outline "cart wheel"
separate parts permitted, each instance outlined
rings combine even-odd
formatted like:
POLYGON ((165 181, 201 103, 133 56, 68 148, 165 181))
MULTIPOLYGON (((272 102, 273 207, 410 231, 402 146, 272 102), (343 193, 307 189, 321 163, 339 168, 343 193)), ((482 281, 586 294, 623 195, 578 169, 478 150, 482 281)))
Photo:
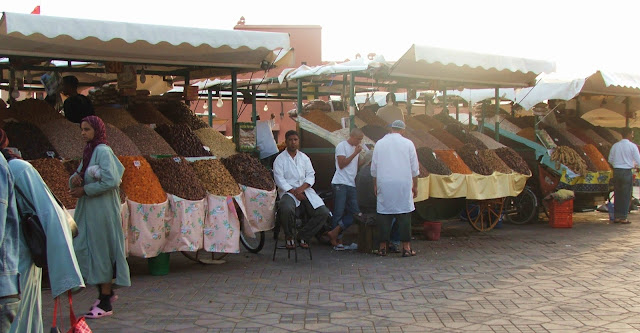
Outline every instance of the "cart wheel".
POLYGON ((265 241, 265 232, 261 231, 256 233, 254 238, 249 237, 245 236, 243 232, 240 233, 240 240, 242 244, 248 251, 252 253, 256 253, 260 252, 264 245, 265 241))
POLYGON ((515 211, 509 214, 505 214, 505 221, 510 223, 519 225, 531 222, 536 216, 538 212, 538 201, 536 195, 526 186, 519 195, 515 197, 508 197, 506 200, 511 207, 515 211))
POLYGON ((498 198, 500 199, 478 200, 480 201, 471 202, 467 199, 466 211, 470 224, 477 230, 482 232, 492 230, 498 222, 502 214, 504 198, 498 198))
POLYGON ((196 251, 198 252, 181 251, 182 254, 187 258, 201 264, 221 264, 226 262, 223 258, 227 256, 227 253, 207 252, 203 250, 196 251))

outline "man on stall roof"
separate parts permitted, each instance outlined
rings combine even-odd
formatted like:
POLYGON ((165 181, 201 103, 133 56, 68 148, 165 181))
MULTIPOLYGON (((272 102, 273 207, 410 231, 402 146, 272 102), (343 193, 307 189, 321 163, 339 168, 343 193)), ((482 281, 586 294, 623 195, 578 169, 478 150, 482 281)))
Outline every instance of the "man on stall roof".
POLYGON ((96 114, 92 104, 88 97, 82 95, 77 92, 79 83, 78 79, 74 75, 70 75, 63 77, 62 93, 68 98, 64 102, 63 108, 65 117, 69 121, 80 124, 83 118, 96 114))

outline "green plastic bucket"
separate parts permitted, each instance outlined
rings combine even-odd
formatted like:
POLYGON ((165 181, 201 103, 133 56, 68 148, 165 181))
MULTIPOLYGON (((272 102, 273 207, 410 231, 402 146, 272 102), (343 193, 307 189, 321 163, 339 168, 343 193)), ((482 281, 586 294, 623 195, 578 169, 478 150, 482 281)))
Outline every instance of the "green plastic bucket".
POLYGON ((150 274, 154 276, 163 276, 169 274, 169 265, 170 253, 161 253, 157 256, 152 258, 148 258, 148 266, 150 274))

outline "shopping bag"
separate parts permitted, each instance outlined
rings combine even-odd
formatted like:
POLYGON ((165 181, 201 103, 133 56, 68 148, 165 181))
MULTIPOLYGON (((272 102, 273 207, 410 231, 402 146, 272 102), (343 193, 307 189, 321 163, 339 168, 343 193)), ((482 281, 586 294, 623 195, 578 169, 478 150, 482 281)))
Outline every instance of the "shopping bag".
MULTIPOLYGON (((72 303, 72 294, 69 289, 68 295, 70 314, 70 319, 71 327, 67 333, 92 333, 92 331, 86 322, 85 317, 81 316, 80 318, 76 318, 73 310, 72 303)), ((54 310, 55 312, 55 305, 54 310)))

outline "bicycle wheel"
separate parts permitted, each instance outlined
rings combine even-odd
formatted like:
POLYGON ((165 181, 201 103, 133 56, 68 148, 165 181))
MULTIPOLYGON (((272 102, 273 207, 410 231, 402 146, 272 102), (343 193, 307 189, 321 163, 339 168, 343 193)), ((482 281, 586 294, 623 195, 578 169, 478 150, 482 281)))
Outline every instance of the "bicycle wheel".
POLYGON ((507 214, 505 217, 506 221, 510 223, 520 225, 525 224, 531 222, 535 218, 538 211, 538 201, 536 195, 526 186, 523 191, 516 197, 508 198, 512 201, 511 205, 515 208, 516 212, 515 213, 507 214))
POLYGON ((242 231, 240 234, 240 239, 242 244, 248 251, 252 253, 256 253, 260 252, 264 245, 265 241, 265 233, 266 232, 262 231, 257 233, 255 238, 246 237, 242 231))

